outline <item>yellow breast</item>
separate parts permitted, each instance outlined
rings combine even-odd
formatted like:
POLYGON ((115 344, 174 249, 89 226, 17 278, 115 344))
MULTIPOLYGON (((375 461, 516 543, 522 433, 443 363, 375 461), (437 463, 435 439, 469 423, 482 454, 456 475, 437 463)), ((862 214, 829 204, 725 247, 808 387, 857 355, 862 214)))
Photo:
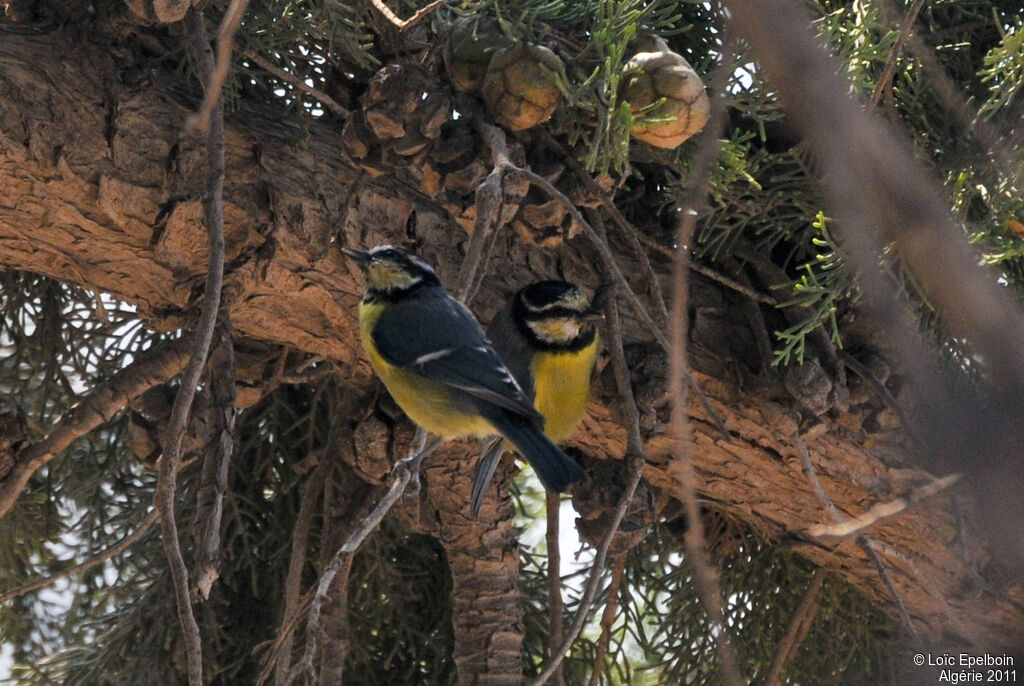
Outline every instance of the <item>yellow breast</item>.
POLYGON ((599 345, 598 336, 589 346, 575 352, 542 352, 534 355, 531 362, 531 371, 533 375, 535 390, 535 407, 545 418, 545 432, 556 444, 565 441, 574 433, 584 414, 588 399, 590 379, 595 362, 599 345))
POLYGON ((442 383, 397 367, 387 362, 377 351, 372 339, 372 330, 387 303, 371 303, 362 302, 359 309, 361 336, 363 346, 375 371, 401 409, 417 424, 429 432, 444 438, 455 438, 467 436, 482 437, 496 433, 490 423, 481 417, 457 406, 450 389, 442 383))

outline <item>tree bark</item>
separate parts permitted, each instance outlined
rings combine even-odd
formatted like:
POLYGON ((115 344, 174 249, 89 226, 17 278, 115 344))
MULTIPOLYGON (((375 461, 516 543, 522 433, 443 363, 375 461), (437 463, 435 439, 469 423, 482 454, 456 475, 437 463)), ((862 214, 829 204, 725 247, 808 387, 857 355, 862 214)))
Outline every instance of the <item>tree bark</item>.
MULTIPOLYGON (((110 293, 137 306, 154 327, 185 327, 205 268, 206 237, 200 226, 203 181, 201 142, 180 138, 189 108, 159 72, 148 73, 146 84, 119 67, 124 56, 89 32, 59 30, 47 35, 2 35, 0 42, 0 247, 0 265, 35 272, 110 293)), ((356 305, 363 288, 357 270, 331 246, 416 241, 449 286, 456 274, 466 217, 453 214, 457 184, 451 183, 442 202, 426 191, 426 175, 412 163, 389 174, 366 173, 345 154, 337 124, 288 118, 275 108, 243 106, 229 121, 226 134, 225 221, 228 266, 225 276, 225 304, 238 335, 330 357, 359 386, 371 375, 357 339, 356 305)), ((798 534, 813 524, 832 521, 803 475, 795 442, 800 431, 794 402, 775 379, 748 371, 760 366, 741 297, 701 278, 693 279, 691 361, 698 382, 736 437, 727 441, 697 402, 689 408, 701 494, 706 507, 728 512, 771 540, 788 538, 801 554, 842 576, 885 607, 892 602, 871 561, 853 540, 817 545, 798 534)), ((963 641, 990 650, 1021 639, 1020 582, 994 592, 977 577, 989 557, 982 542, 960 530, 947 496, 939 496, 867 532, 897 554, 887 558, 896 585, 921 633, 931 641, 963 641)), ((505 512, 473 522, 466 517, 473 446, 456 449, 465 457, 425 467, 427 498, 439 513, 439 531, 455 575, 457 652, 462 681, 490 669, 510 675, 519 664, 518 610, 504 605, 516 579, 514 541, 505 512), (475 633, 472 623, 499 603, 512 636, 495 627, 475 633)), ((927 473, 895 465, 887 457, 900 432, 866 433, 852 412, 833 411, 821 436, 806 437, 820 480, 840 511, 851 517, 929 480, 927 473)), ((666 500, 681 497, 681 477, 665 430, 665 363, 636 319, 625 319, 648 456, 646 476, 666 500)), ((491 265, 502 264, 485 281, 473 309, 489 316, 518 285, 556 273, 553 253, 524 244, 504 227, 491 265)), ((576 446, 594 459, 621 459, 626 438, 615 417, 615 385, 600 375, 576 446)), ((588 268, 587 247, 577 238, 560 248, 567 277, 592 287, 599 280, 588 268)), ((618 251, 628 273, 635 274, 628 248, 618 251)), ((471 186, 463 191, 463 207, 473 207, 471 186)))

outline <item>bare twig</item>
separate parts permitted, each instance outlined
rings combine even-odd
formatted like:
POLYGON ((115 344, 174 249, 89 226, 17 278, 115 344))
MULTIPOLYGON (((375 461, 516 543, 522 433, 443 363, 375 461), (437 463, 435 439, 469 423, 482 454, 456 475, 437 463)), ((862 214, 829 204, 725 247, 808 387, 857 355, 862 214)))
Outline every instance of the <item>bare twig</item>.
POLYGON ((709 559, 697 491, 697 482, 687 412, 687 386, 684 382, 687 356, 689 273, 685 259, 695 228, 699 209, 705 204, 711 172, 719 153, 719 132, 725 119, 725 100, 722 96, 726 80, 731 73, 735 56, 735 41, 730 37, 724 41, 722 54, 713 76, 711 114, 697 153, 693 176, 686 203, 681 209, 681 221, 673 269, 673 299, 671 313, 671 367, 669 391, 673 400, 670 426, 675 438, 675 457, 682 469, 682 491, 688 525, 684 539, 687 560, 693 570, 696 588, 711 624, 722 669, 723 681, 730 686, 738 686, 746 681, 740 677, 737 659, 729 628, 725 620, 720 585, 709 559))
POLYGON ((96 566, 125 551, 141 538, 158 519, 158 514, 155 509, 150 511, 134 531, 126 536, 115 545, 81 563, 72 566, 43 578, 0 594, 0 603, 13 599, 50 585, 63 578, 83 572, 96 566))
MULTIPOLYGON (((287 677, 294 638, 292 628, 294 628, 293 618, 298 614, 303 569, 307 561, 308 535, 316 510, 316 505, 331 464, 329 449, 325 449, 319 457, 319 463, 302 488, 299 510, 293 527, 292 538, 292 546, 285 585, 283 609, 281 614, 282 624, 277 634, 284 636, 277 659, 274 676, 276 686, 283 686, 287 677)), ((331 446, 331 441, 328 437, 327 445, 331 446)))
POLYGON ((275 65, 261 56, 256 51, 247 49, 242 51, 243 55, 269 73, 315 99, 328 109, 343 118, 348 118, 351 114, 349 110, 324 92, 307 84, 303 79, 275 65))
POLYGON ((602 188, 574 157, 549 133, 545 131, 544 136, 546 144, 558 153, 588 190, 597 197, 610 216, 628 238, 641 264, 646 279, 650 284, 656 305, 663 322, 668 322, 668 312, 660 280, 640 242, 640 233, 628 220, 616 205, 609 193, 602 188))
POLYGON ((628 553, 624 551, 616 557, 607 593, 606 605, 600 622, 601 630, 596 653, 594 657, 592 670, 588 686, 598 686, 602 670, 602 666, 609 649, 612 631, 617 616, 618 602, 618 595, 624 576, 628 553))
POLYGON ((861 515, 843 522, 830 525, 821 524, 810 527, 806 533, 813 537, 847 537, 861 532, 868 527, 892 517, 904 511, 914 504, 944 490, 959 481, 962 475, 954 474, 936 480, 914 490, 907 496, 883 503, 877 504, 861 515))
POLYGON ((291 670, 285 683, 290 684, 298 678, 312 671, 322 629, 319 620, 322 607, 334 578, 370 533, 376 529, 384 517, 397 502, 411 480, 418 480, 419 469, 423 459, 433 452, 441 443, 443 439, 437 438, 411 456, 396 463, 393 470, 394 480, 388 491, 365 518, 360 523, 333 557, 321 575, 315 593, 309 606, 307 621, 306 646, 302 660, 291 670))
POLYGON ((401 31, 411 27, 418 23, 430 13, 442 5, 445 0, 435 0, 426 6, 416 11, 409 19, 403 20, 396 16, 382 0, 370 0, 374 7, 392 24, 401 31))
POLYGON ((817 568, 794 613, 783 637, 780 641, 766 674, 762 682, 762 686, 779 686, 782 682, 781 678, 785 668, 798 648, 814 620, 818 607, 817 599, 828 571, 823 567, 817 568))
MULTIPOLYGON (((548 556, 547 568, 549 629, 548 634, 548 659, 553 658, 552 651, 562 644, 564 627, 563 614, 563 604, 561 592, 560 532, 559 528, 561 503, 560 493, 548 490, 546 494, 546 540, 548 556)), ((565 684, 563 671, 560 664, 551 678, 550 683, 560 686, 565 684)))
POLYGON ((914 23, 924 3, 924 0, 915 0, 909 8, 900 28, 899 33, 878 81, 872 95, 871 103, 873 107, 878 105, 884 94, 891 88, 897 61, 913 29, 914 23))
MULTIPOLYGON (((771 305, 778 305, 777 300, 768 294, 761 293, 698 262, 686 254, 683 258, 688 268, 701 274, 709 279, 759 302, 771 305)), ((672 260, 676 254, 674 250, 659 243, 649 236, 641 232, 638 236, 640 242, 672 260)))
POLYGON ((582 629, 599 585, 609 548, 642 477, 645 460, 639 422, 639 412, 637 408, 624 353, 620 319, 614 298, 608 298, 606 304, 606 331, 607 343, 622 401, 623 418, 627 433, 627 453, 625 459, 628 472, 627 481, 609 525, 609 529, 600 542, 589 575, 587 584, 572 623, 563 641, 536 678, 529 682, 529 686, 542 686, 558 668, 582 629))
POLYGON ((179 340, 167 344, 139 357, 137 361, 113 375, 109 380, 93 389, 59 420, 47 437, 21 450, 12 469, 0 483, 0 519, 13 507, 34 473, 48 463, 76 440, 112 418, 119 410, 149 389, 174 377, 186 365, 188 358, 188 342, 179 340))
MULTIPOLYGON (((857 542, 865 551, 875 564, 881 578, 892 596, 902 621, 910 634, 916 638, 920 638, 905 605, 888 572, 872 545, 872 541, 862 533, 857 535, 857 542)), ((842 524, 846 522, 846 517, 837 509, 818 478, 808 449, 802 438, 795 436, 795 440, 800 453, 804 470, 816 494, 838 523, 842 524)))
MULTIPOLYGON (((223 98, 217 93, 208 132, 208 162, 207 195, 205 199, 205 218, 209 240, 208 263, 203 305, 196 331, 192 355, 181 379, 181 383, 172 408, 154 501, 161 518, 164 551, 168 559, 174 587, 179 620, 184 634, 190 686, 200 686, 203 682, 201 636, 191 605, 188 570, 182 555, 175 512, 177 469, 181 460, 182 448, 189 413, 210 348, 219 310, 223 281, 224 259, 223 212, 224 142, 223 98)), ((191 51, 205 87, 210 91, 214 70, 213 59, 202 13, 192 9, 186 17, 187 33, 191 51)))
POLYGON ((229 71, 234 36, 240 24, 249 0, 232 0, 222 20, 217 37, 217 58, 213 69, 203 77, 205 93, 203 101, 197 113, 187 122, 186 126, 206 133, 215 108, 222 108, 221 92, 229 71))
POLYGON ((194 575, 194 586, 200 598, 207 601, 213 584, 219 577, 219 567, 221 559, 221 527, 224 497, 228 487, 229 468, 235 440, 236 396, 235 363, 230 319, 225 309, 220 311, 209 358, 208 384, 212 415, 211 440, 206 451, 197 497, 195 526, 198 549, 194 575))
POLYGON ((475 193, 476 219, 465 257, 460 268, 458 299, 467 304, 476 293, 484 277, 490 252, 494 245, 492 237, 501 227, 504 210, 504 200, 506 172, 513 167, 509 158, 505 136, 501 130, 494 127, 484 131, 481 120, 475 119, 476 125, 491 150, 493 169, 478 186, 475 193))

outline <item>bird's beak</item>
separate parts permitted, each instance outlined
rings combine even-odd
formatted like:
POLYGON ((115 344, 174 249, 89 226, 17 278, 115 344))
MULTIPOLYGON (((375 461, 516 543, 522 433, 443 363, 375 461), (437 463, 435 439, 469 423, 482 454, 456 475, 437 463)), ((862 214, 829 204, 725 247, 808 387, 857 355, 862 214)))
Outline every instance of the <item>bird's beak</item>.
POLYGON ((341 248, 341 251, 348 257, 356 262, 361 267, 365 268, 370 263, 370 256, 369 252, 365 251, 348 248, 341 248))
POLYGON ((605 315, 603 312, 590 310, 581 318, 581 321, 586 322, 597 322, 605 320, 605 315))

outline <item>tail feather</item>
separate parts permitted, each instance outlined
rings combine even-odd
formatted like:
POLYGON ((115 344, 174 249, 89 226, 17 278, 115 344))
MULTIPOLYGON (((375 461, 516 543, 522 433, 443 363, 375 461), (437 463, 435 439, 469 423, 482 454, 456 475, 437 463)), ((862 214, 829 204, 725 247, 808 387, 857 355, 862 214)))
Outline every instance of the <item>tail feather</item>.
POLYGON ((585 477, 583 470, 543 433, 541 429, 526 418, 503 413, 491 420, 494 426, 516 449, 531 465, 546 488, 559 492, 567 490, 570 485, 582 481, 585 477))
POLYGON ((504 440, 500 437, 493 437, 483 444, 483 453, 476 466, 471 496, 471 516, 477 517, 487 488, 494 474, 501 457, 505 450, 504 440))

